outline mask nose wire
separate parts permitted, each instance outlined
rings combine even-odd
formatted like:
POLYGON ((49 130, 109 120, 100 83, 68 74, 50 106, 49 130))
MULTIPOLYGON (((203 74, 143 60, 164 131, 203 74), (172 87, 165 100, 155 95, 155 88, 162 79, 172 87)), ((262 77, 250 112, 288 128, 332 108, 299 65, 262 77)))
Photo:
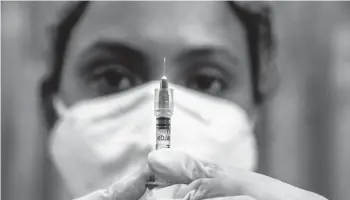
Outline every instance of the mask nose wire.
POLYGON ((179 86, 170 82, 169 84, 170 88, 173 88, 174 90, 174 104, 175 110, 174 108, 174 113, 176 113, 178 109, 182 110, 193 117, 195 119, 196 119, 202 123, 209 124, 211 124, 211 118, 200 113, 206 113, 204 112, 198 112, 198 109, 205 109, 205 106, 202 106, 200 105, 201 101, 198 101, 198 104, 194 105, 192 103, 193 103, 191 100, 191 103, 188 103, 186 101, 187 98, 185 96, 181 97, 178 97, 189 92, 179 86), (177 101, 177 99, 182 99, 179 101, 177 101), (177 110, 176 108, 177 106, 177 110))
MULTIPOLYGON (((138 88, 142 94, 137 99, 138 102, 134 103, 135 105, 129 106, 130 107, 135 107, 138 103, 139 105, 150 100, 153 100, 154 95, 152 94, 153 90, 160 84, 156 81, 151 81, 145 85, 138 88)), ((69 109, 64 102, 60 97, 55 95, 52 99, 53 103, 53 107, 54 109, 57 113, 59 117, 63 117, 67 113, 69 109)), ((121 110, 129 110, 124 108, 124 109, 121 110)))
MULTIPOLYGON (((189 108, 185 106, 180 103, 175 103, 175 107, 177 107, 182 110, 184 111, 190 115, 195 119, 198 119, 201 123, 210 124, 211 124, 211 120, 197 112, 192 109, 189 108)), ((203 109, 205 109, 204 106, 203 109)))

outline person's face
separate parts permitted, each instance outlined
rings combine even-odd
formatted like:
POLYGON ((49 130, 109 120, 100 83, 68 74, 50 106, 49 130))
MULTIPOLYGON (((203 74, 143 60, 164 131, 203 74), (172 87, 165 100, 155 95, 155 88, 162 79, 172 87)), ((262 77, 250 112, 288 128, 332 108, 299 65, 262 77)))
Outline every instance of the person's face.
POLYGON ((236 16, 224 2, 92 2, 75 28, 68 46, 60 84, 59 94, 68 106, 82 100, 120 92, 152 80, 159 80, 163 74, 163 58, 166 57, 166 76, 172 83, 180 85, 205 93, 227 99, 238 104, 248 111, 253 107, 249 57, 244 30, 236 16))

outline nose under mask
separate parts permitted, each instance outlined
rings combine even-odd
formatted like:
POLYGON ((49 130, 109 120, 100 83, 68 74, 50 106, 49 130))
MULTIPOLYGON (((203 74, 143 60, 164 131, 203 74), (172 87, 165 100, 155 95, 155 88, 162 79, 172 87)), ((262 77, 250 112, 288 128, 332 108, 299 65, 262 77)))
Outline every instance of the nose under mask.
MULTIPOLYGON (((158 82, 152 82, 122 93, 96 99, 79 102, 68 109, 57 97, 54 103, 59 119, 52 131, 50 142, 50 152, 53 160, 70 191, 77 196, 82 196, 95 190, 104 188, 132 172, 147 164, 147 154, 154 149, 156 140, 155 118, 153 114, 153 93, 155 88, 159 87, 158 82)), ((251 123, 245 111, 237 105, 229 101, 207 95, 175 85, 169 84, 174 90, 174 114, 171 120, 171 148, 181 150, 199 159, 223 166, 233 166, 251 170, 255 170, 257 158, 256 144, 251 123)))

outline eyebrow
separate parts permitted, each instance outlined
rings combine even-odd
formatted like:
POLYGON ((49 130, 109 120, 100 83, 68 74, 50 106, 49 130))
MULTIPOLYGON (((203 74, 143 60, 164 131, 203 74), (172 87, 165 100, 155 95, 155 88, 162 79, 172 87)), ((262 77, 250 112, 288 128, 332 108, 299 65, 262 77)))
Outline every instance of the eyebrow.
POLYGON ((182 52, 177 56, 177 60, 186 60, 190 58, 197 57, 207 57, 215 55, 222 55, 226 57, 234 64, 238 64, 240 62, 239 61, 238 57, 233 54, 227 49, 221 47, 213 46, 204 46, 197 48, 193 48, 182 50, 182 52))
POLYGON ((86 49, 83 53, 83 55, 88 54, 96 50, 106 50, 110 52, 115 52, 122 56, 131 56, 136 59, 140 59, 143 60, 147 57, 142 52, 133 47, 129 44, 126 43, 128 42, 122 42, 111 40, 101 39, 95 42, 86 49))
POLYGON ((94 69, 97 65, 91 63, 102 63, 109 62, 108 60, 112 59, 116 59, 123 62, 133 63, 129 66, 131 70, 140 71, 143 73, 145 73, 143 68, 138 63, 146 63, 147 58, 145 54, 125 42, 123 42, 112 40, 100 39, 88 46, 79 56, 82 59, 79 65, 78 72, 80 74, 86 74, 89 70, 94 69))

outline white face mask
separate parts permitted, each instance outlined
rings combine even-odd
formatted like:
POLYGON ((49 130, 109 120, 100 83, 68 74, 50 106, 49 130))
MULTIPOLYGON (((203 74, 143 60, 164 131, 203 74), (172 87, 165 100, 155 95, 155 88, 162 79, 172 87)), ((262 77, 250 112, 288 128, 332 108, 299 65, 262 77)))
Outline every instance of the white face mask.
MULTIPOLYGON (((153 93, 155 88, 159 87, 159 82, 152 82, 147 84, 116 95, 81 102, 68 109, 56 99, 55 106, 60 118, 53 130, 52 136, 50 140, 50 151, 53 159, 68 187, 74 195, 81 196, 98 189, 106 188, 114 182, 143 166, 147 163, 147 155, 154 148, 156 139, 155 117, 153 115, 153 93)), ((250 170, 254 170, 256 163, 256 145, 250 122, 245 111, 234 103, 187 89, 176 85, 170 85, 174 90, 174 114, 171 120, 171 148, 182 150, 197 158, 223 166, 235 166, 250 170)))

